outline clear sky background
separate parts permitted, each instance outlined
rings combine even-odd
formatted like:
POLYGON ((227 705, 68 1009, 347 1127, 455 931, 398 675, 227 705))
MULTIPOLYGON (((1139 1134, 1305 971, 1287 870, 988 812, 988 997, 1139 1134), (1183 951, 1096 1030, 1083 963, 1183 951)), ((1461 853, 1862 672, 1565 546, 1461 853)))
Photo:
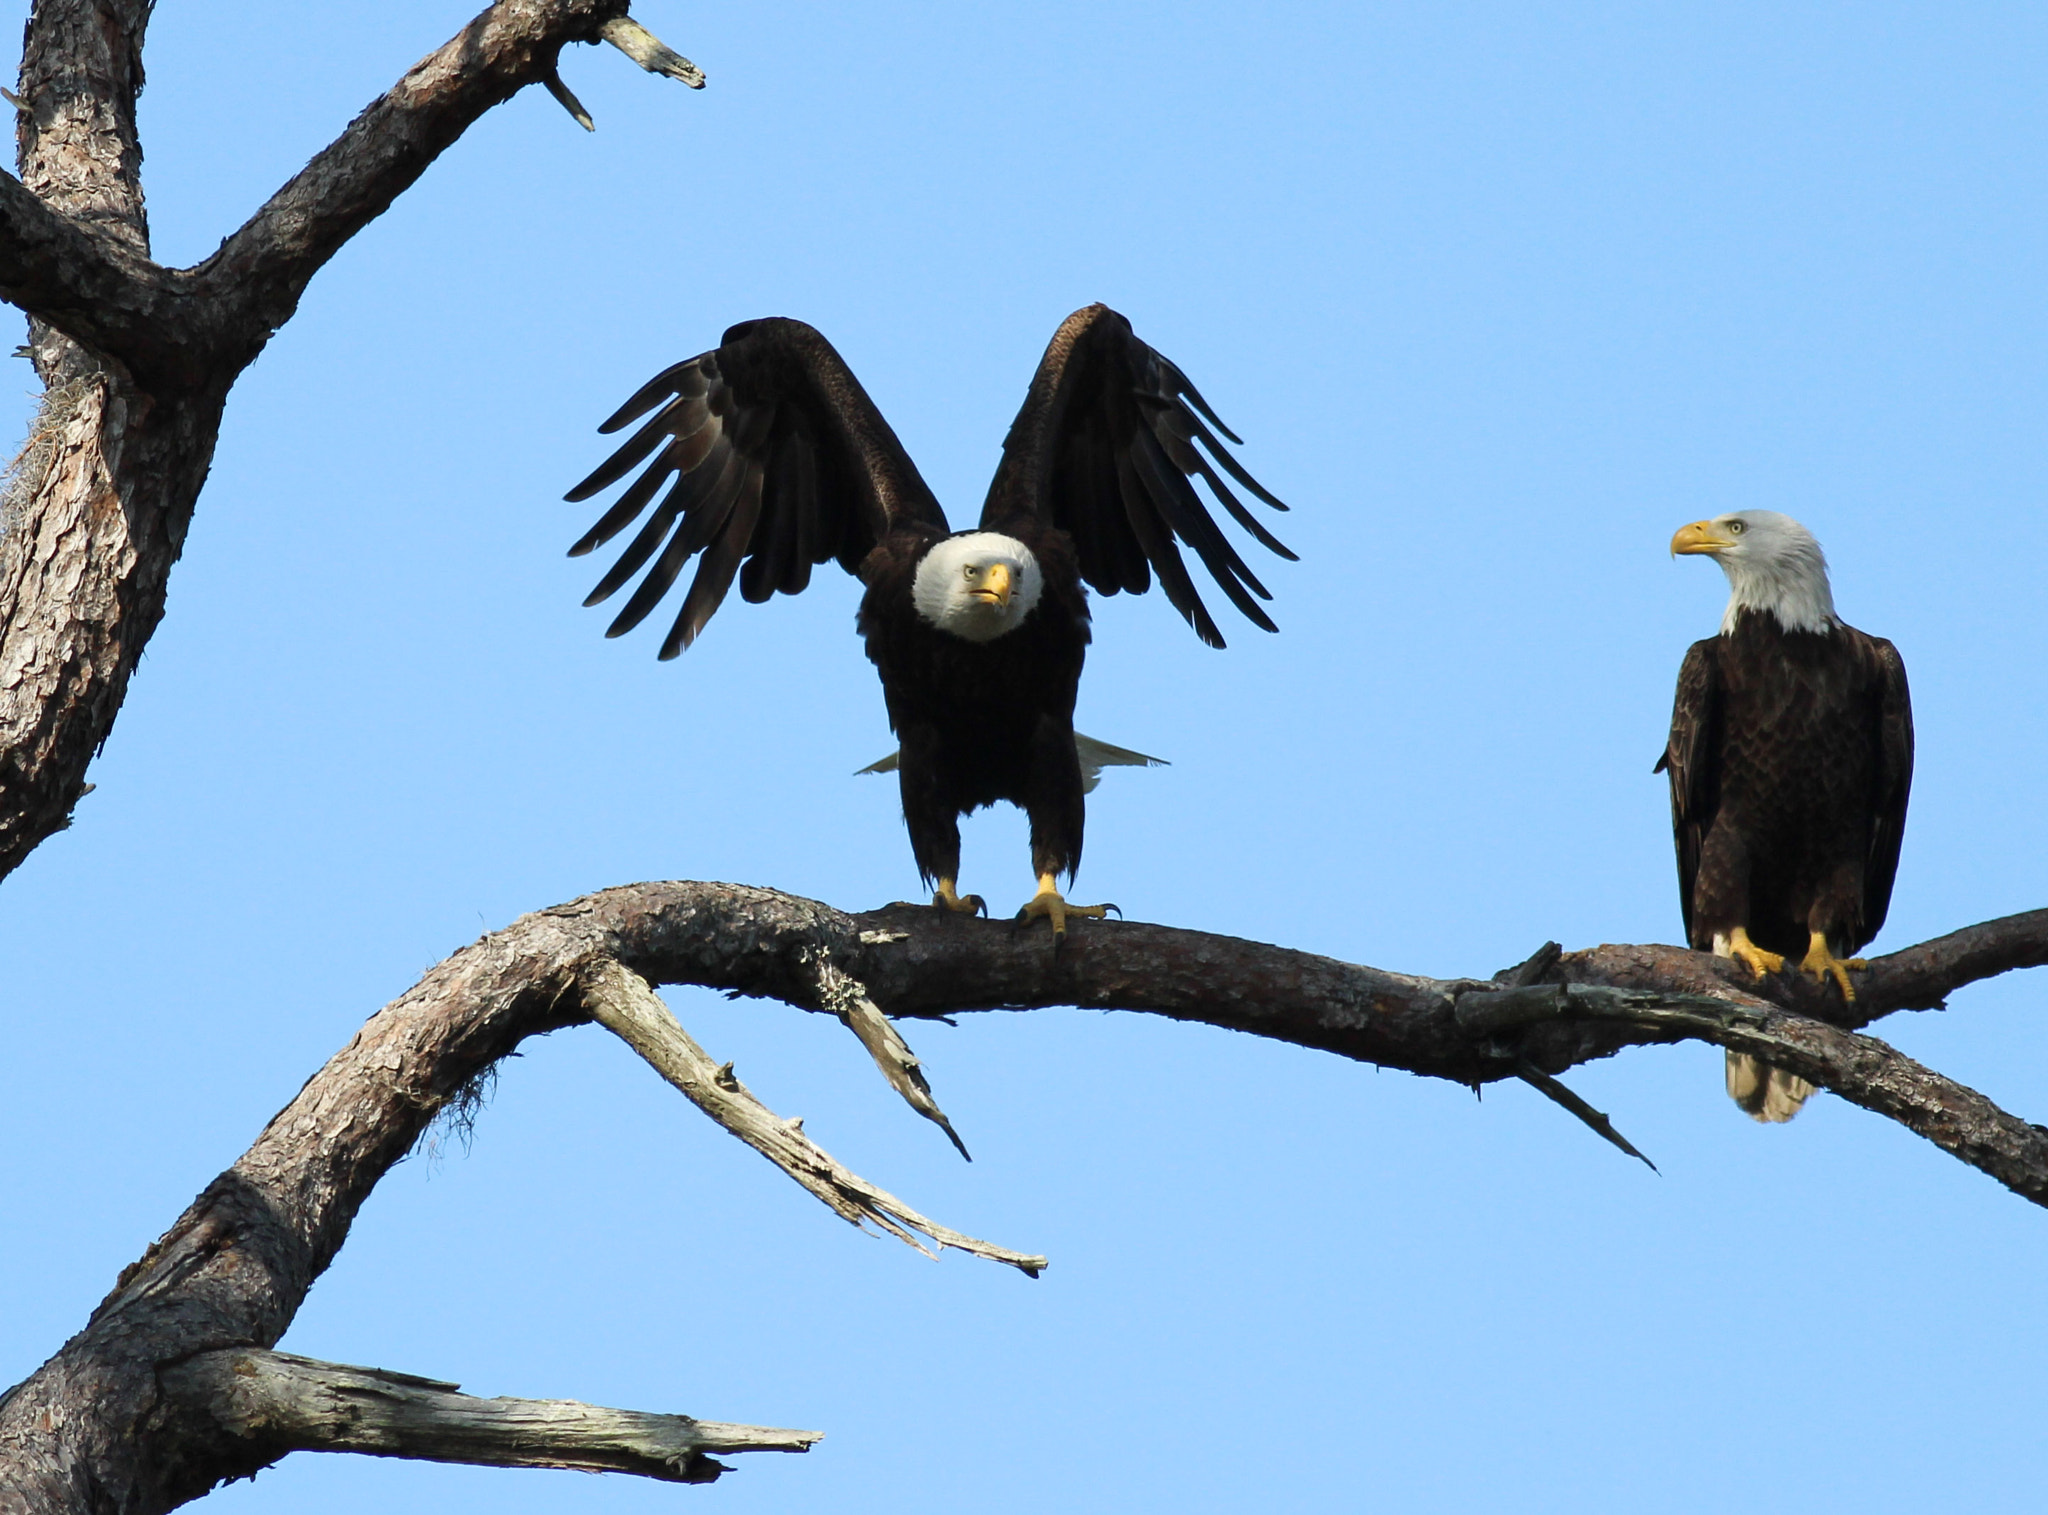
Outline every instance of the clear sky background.
MULTIPOLYGON (((664 617, 619 643, 579 603, 601 563, 562 557, 592 513, 558 497, 605 453, 592 427, 641 380, 749 316, 801 316, 840 347, 959 524, 972 519, 1041 347, 1068 310, 1103 299, 1194 377, 1282 498, 1299 565, 1269 564, 1279 636, 1225 620, 1228 651, 1205 650, 1159 596, 1098 601, 1080 727, 1173 761, 1098 789, 1076 899, 1411 972, 1488 975, 1538 946, 1679 937, 1659 751, 1685 645, 1716 628, 1726 585, 1710 563, 1665 556, 1675 526, 1734 507, 1788 510, 1826 544, 1844 617, 1899 644, 1914 682, 1920 762, 1894 908, 1877 951, 2048 901, 2044 155, 2048 14, 2038 4, 647 4, 640 17, 711 75, 694 95, 603 49, 574 49, 563 71, 599 123, 588 137, 537 89, 491 114, 331 264, 235 395, 165 616, 75 821, 0 888, 1 1383, 25 1376, 359 1023, 477 933, 593 888, 651 878, 738 879, 864 909, 917 891, 892 780, 850 776, 892 745, 843 574, 762 608, 731 601, 682 661, 656 663, 664 617)), ((751 1458, 716 1488, 303 1455, 215 1498, 221 1512, 983 1511, 2040 1509, 2048 1216, 1895 1126, 1824 1096, 1789 1128, 1759 1129, 1726 1102, 1715 1048, 1638 1049, 1570 1077, 1663 1167, 1656 1178, 1520 1086, 1469 1090, 1151 1017, 1053 1010, 906 1028, 976 1163, 898 1103, 841 1027, 779 1006, 676 991, 669 1001, 703 1043, 854 1168, 950 1225, 1052 1257, 1043 1279, 861 1237, 704 1119, 595 1027, 528 1043, 474 1133, 392 1172, 282 1346, 524 1394, 826 1430, 811 1456, 751 1458)), ((190 0, 157 13, 142 115, 157 256, 194 262, 470 11, 462 0, 286 7, 190 0)), ((2014 975, 1879 1033, 2026 1116, 2048 1119, 2042 976, 2014 975)), ((1011 911, 1031 892, 1021 817, 972 820, 962 884, 1011 911)))

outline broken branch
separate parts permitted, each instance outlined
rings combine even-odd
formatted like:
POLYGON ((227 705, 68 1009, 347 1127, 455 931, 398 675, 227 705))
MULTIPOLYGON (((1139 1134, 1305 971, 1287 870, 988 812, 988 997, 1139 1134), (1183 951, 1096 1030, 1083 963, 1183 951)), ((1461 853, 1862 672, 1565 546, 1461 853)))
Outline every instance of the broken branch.
POLYGON ((583 1000, 591 1015, 623 1040, 669 1082, 721 1126, 768 1159, 844 1219, 857 1226, 867 1222, 930 1255, 936 1255, 919 1240, 920 1234, 940 1248, 953 1248, 1012 1266, 1035 1278, 1048 1264, 1044 1256, 1024 1254, 973 1238, 936 1223, 839 1164, 801 1132, 801 1119, 784 1120, 766 1107, 732 1073, 731 1064, 718 1065, 683 1028, 645 980, 614 961, 603 961, 584 971, 583 1000))
POLYGON ((645 70, 675 79, 694 89, 704 89, 707 77, 695 64, 669 47, 637 21, 628 16, 621 16, 606 22, 599 32, 603 39, 624 53, 645 70))
POLYGON ((686 1416, 604 1408, 576 1401, 477 1397, 458 1393, 456 1384, 251 1348, 206 1352, 162 1371, 164 1391, 187 1411, 204 1415, 249 1443, 264 1463, 293 1451, 349 1452, 459 1464, 620 1472, 669 1482, 708 1483, 731 1469, 713 1459, 715 1454, 807 1451, 824 1433, 702 1421, 686 1416))
POLYGON ((833 1013, 856 1035, 893 1089, 918 1113, 939 1126, 965 1160, 972 1162, 971 1155, 933 1096, 918 1059, 894 1025, 872 1001, 860 983, 827 960, 818 964, 818 992, 822 1006, 833 1013))

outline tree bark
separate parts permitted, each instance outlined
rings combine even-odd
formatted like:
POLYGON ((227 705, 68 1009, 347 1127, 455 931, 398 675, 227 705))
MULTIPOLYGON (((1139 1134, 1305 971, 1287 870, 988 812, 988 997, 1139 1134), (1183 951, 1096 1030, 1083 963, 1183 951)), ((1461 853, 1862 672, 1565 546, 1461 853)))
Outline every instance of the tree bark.
MULTIPOLYGON (((1442 979, 1396 973, 1253 942, 1139 923, 1078 921, 1057 953, 1043 932, 908 906, 856 915, 761 888, 668 882, 615 888, 528 916, 456 953, 371 1019, 119 1282, 83 1330, 0 1404, 0 1509, 155 1515, 318 1437, 306 1427, 265 1440, 208 1392, 165 1393, 166 1374, 204 1354, 270 1349, 344 1241, 354 1216, 382 1175, 524 1038, 595 1018, 620 1033, 678 1086, 715 1085, 698 1103, 848 1218, 926 1235, 1033 1271, 1045 1261, 948 1233, 861 1180, 839 1184, 836 1167, 774 1117, 680 1030, 639 980, 699 985, 838 1016, 851 995, 899 1018, 1068 1004, 1148 1012, 1233 1029, 1470 1084, 1560 1070, 1638 1044, 1695 1039, 1761 1055, 1908 1127, 2038 1203, 2048 1204, 2048 1134, 1850 1027, 1940 998, 1975 979, 2048 960, 2048 910, 1986 923, 1872 962, 1852 1007, 1787 975, 1752 984, 1733 964, 1673 947, 1616 945, 1563 954, 1552 948, 1492 979, 1442 979)), ((474 1406, 442 1407, 469 1425, 474 1406)))
POLYGON ((226 398, 235 380, 292 314, 313 275, 481 116, 528 84, 554 79, 562 45, 617 35, 642 64, 698 84, 702 76, 639 27, 621 27, 626 0, 500 0, 415 66, 200 265, 169 270, 151 262, 135 123, 147 0, 37 0, 29 22, 19 93, 19 183, 0 174, 0 295, 31 315, 31 349, 47 394, 0 500, 0 879, 71 818, 91 761, 107 740, 140 656, 163 613, 167 585, 210 465, 226 398))

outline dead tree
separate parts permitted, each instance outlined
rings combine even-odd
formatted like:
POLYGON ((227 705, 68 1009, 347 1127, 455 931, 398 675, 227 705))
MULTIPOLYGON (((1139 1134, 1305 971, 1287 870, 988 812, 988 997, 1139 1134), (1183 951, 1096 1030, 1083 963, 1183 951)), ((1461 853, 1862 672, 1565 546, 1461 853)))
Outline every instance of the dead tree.
POLYGON ((381 213, 483 114, 531 83, 543 83, 587 126, 590 119, 559 79, 556 59, 566 43, 608 41, 650 70, 701 86, 702 74, 626 16, 626 0, 501 0, 411 69, 198 266, 170 270, 150 261, 135 113, 150 0, 37 0, 28 25, 16 105, 20 180, 0 174, 0 295, 31 316, 31 351, 46 394, 0 507, 0 877, 6 877, 41 840, 67 825, 91 759, 107 739, 137 662, 162 613, 170 569, 180 553, 233 383, 287 321, 314 275, 348 240, 381 213))
POLYGON ((354 1451, 455 1462, 606 1469, 683 1482, 717 1477, 722 1452, 804 1449, 818 1435, 549 1401, 471 1399, 440 1381, 270 1352, 380 1178, 525 1038, 591 1020, 608 1027, 703 1110, 842 1215, 917 1244, 960 1249, 1036 1275, 1047 1259, 953 1232, 841 1166, 692 1040, 650 988, 657 982, 701 985, 839 1017, 915 1109, 944 1124, 911 1052, 889 1019, 1068 1005, 1145 1011, 1225 1027, 1471 1085, 1524 1078, 1624 1146, 1605 1119, 1558 1083, 1559 1072, 1629 1046, 1692 1039, 1758 1055, 1916 1131, 2035 1202, 2048 1204, 2048 1135, 1858 1029, 1895 1010, 1933 1007, 1964 983, 2048 960, 2048 909, 1986 923, 1873 961, 1850 1015, 1831 993, 1789 978, 1753 986, 1735 964, 1672 947, 1607 946, 1568 954, 1551 945, 1494 978, 1442 980, 1388 972, 1243 940, 1136 923, 1083 923, 1057 954, 1042 934, 911 907, 859 914, 745 885, 669 883, 618 887, 531 915, 455 954, 369 1021, 118 1283, 83 1330, 0 1404, 0 1509, 48 1511, 164 1511, 295 1450, 354 1451))
MULTIPOLYGON (((1035 1275, 1047 1260, 953 1232, 839 1165, 693 1041, 652 991, 660 983, 704 985, 838 1017, 912 1107, 953 1134, 893 1020, 1062 1004, 1144 1011, 1255 1034, 1475 1086, 1514 1077, 1532 1083, 1618 1146, 1632 1148, 1558 1076, 1630 1046, 1691 1039, 1757 1055, 1919 1133, 2036 1203, 2048 1203, 2048 1135, 1861 1031, 1883 1014, 1935 1006, 1965 983, 2048 960, 2048 909, 1972 927, 1873 962, 1853 1005, 1792 977, 1757 985, 1728 963, 1673 947, 1610 946, 1566 954, 1552 944, 1494 978, 1442 980, 1365 968, 1274 946, 1145 924, 1081 922, 1061 953, 1040 934, 909 908, 855 915, 760 888, 677 883, 624 886, 531 915, 457 953, 367 1023, 119 1281, 82 1330, 0 1402, 0 1511, 152 1514, 299 1450, 353 1451, 454 1462, 615 1470, 684 1483, 717 1477, 719 1453, 805 1449, 818 1435, 547 1400, 475 1399, 434 1378, 313 1361, 272 1351, 379 1179, 526 1038, 585 1021, 602 1022, 701 1108, 846 1218, 924 1246, 957 1248, 1035 1275)), ((21 180, 0 175, 0 294, 27 311, 46 400, 8 487, 0 530, 0 877, 67 821, 158 618, 233 381, 290 315, 313 274, 488 109, 535 82, 590 124, 555 70, 565 43, 611 41, 645 67, 697 85, 702 76, 626 17, 624 0, 501 0, 414 68, 201 265, 172 271, 150 261, 134 118, 149 0, 39 0, 29 25, 18 99, 21 180)))

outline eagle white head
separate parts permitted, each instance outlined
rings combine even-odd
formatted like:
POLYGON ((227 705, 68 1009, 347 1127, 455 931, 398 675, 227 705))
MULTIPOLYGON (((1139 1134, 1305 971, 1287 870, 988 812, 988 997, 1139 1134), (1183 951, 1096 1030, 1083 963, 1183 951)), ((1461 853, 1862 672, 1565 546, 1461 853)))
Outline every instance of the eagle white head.
POLYGON ((1019 627, 1038 602, 1044 589, 1043 573, 1033 553, 1021 541, 998 532, 975 531, 943 539, 930 548, 916 566, 912 598, 919 616, 929 624, 970 641, 987 642, 1019 627))
POLYGON ((1824 555, 1819 543, 1805 527, 1788 516, 1772 511, 1746 510, 1692 523, 1680 528, 1671 541, 1672 554, 1709 554, 1721 566, 1731 585, 1731 596, 1722 623, 1723 633, 1733 630, 1738 613, 1744 609, 1771 613, 1786 630, 1820 633, 1840 624, 1835 613, 1824 555))

